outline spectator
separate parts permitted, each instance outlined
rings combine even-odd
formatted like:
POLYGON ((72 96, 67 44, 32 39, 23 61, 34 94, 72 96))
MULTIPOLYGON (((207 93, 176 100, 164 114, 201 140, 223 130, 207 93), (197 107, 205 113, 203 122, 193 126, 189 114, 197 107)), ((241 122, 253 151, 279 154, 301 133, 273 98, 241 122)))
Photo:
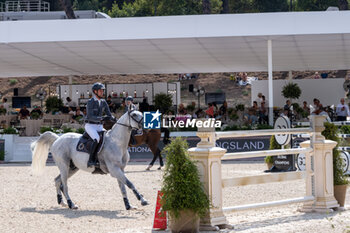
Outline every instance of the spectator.
POLYGON ((285 105, 284 106, 284 111, 288 111, 287 115, 285 116, 290 117, 291 117, 291 101, 289 100, 287 100, 285 105))
POLYGON ((30 115, 30 113, 27 108, 25 104, 20 111, 19 114, 19 116, 20 120, 27 119, 28 119, 28 118, 30 115))
POLYGON ((318 115, 322 116, 326 116, 326 120, 329 122, 331 122, 331 120, 328 113, 327 114, 326 109, 321 105, 323 104, 319 104, 319 114, 318 115))
POLYGON ((261 104, 259 110, 259 124, 267 124, 268 122, 268 113, 267 109, 265 105, 265 102, 261 102, 261 104))
POLYGON ((259 97, 254 100, 257 102, 258 106, 260 106, 262 101, 263 101, 262 96, 263 96, 262 93, 258 93, 257 97, 259 97))
POLYGON ((227 104, 227 103, 225 100, 219 110, 219 115, 221 115, 221 117, 223 120, 227 120, 227 107, 228 109, 227 104))
POLYGON ((32 116, 33 113, 38 113, 39 114, 39 118, 42 118, 43 116, 43 112, 42 112, 40 107, 35 105, 33 110, 31 111, 30 115, 32 116))
POLYGON ((212 104, 214 108, 214 116, 215 118, 218 114, 219 116, 219 110, 217 106, 216 102, 213 102, 212 104))
POLYGON ((239 86, 240 85, 244 86, 248 84, 247 80, 248 82, 248 77, 246 72, 242 72, 244 73, 240 73, 242 74, 241 79, 239 82, 239 86))
POLYGON ((307 105, 307 102, 305 101, 303 101, 303 111, 309 114, 310 114, 310 109, 307 105))
POLYGON ((337 116, 336 121, 345 121, 347 120, 347 116, 349 116, 350 115, 349 110, 348 104, 347 106, 345 103, 344 97, 340 99, 340 105, 339 103, 337 107, 336 108, 336 112, 337 116))
POLYGON ((150 107, 148 103, 147 102, 147 98, 143 98, 143 100, 141 104, 140 102, 139 111, 143 113, 143 112, 150 111, 150 107))
POLYGON ((84 118, 84 116, 80 109, 81 108, 77 108, 75 113, 72 117, 73 120, 75 121, 79 121, 84 118))
POLYGON ((320 112, 320 108, 319 110, 320 105, 321 105, 319 100, 316 98, 314 98, 313 101, 314 105, 312 106, 313 108, 312 115, 318 115, 320 112))
POLYGON ((184 104, 181 103, 179 106, 178 110, 178 114, 181 115, 186 115, 186 111, 184 107, 184 104))
POLYGON ((314 79, 320 79, 321 78, 318 72, 315 72, 314 77, 314 79))
POLYGON ((68 114, 72 116, 75 114, 75 110, 74 112, 73 109, 70 107, 68 107, 68 114))
POLYGON ((66 100, 67 101, 66 106, 69 107, 77 107, 77 104, 73 101, 72 101, 70 97, 67 97, 66 100))
POLYGON ((116 108, 116 107, 112 100, 112 98, 110 95, 108 96, 106 101, 110 109, 110 111, 115 112, 116 108))
POLYGON ((9 109, 10 110, 9 104, 7 102, 7 98, 4 97, 3 100, 3 105, 2 103, 3 107, 7 110, 6 111, 8 115, 10 113, 9 109))
POLYGON ((265 104, 265 107, 268 107, 268 102, 265 96, 263 94, 262 96, 261 99, 262 97, 262 102, 266 103, 265 104))
POLYGON ((209 103, 208 106, 208 108, 205 112, 208 118, 213 118, 214 116, 214 107, 212 103, 209 103))

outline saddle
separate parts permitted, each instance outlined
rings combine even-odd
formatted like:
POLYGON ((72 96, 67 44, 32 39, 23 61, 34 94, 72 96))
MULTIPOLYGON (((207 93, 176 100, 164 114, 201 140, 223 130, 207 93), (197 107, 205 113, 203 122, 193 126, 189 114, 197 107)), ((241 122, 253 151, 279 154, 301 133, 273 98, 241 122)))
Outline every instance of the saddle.
MULTIPOLYGON (((92 138, 90 137, 88 133, 84 132, 84 133, 80 138, 77 145, 76 150, 79 152, 84 152, 89 154, 90 153, 90 149, 93 142, 92 138)), ((99 143, 97 147, 97 154, 102 150, 105 140, 104 141, 105 132, 107 131, 100 131, 102 132, 98 132, 100 137, 100 139, 99 143)))

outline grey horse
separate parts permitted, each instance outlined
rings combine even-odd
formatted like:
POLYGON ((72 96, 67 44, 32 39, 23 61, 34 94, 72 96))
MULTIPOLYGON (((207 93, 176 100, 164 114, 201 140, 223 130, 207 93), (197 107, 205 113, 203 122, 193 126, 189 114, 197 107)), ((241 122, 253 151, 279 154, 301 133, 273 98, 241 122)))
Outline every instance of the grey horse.
MULTIPOLYGON (((89 155, 83 152, 77 152, 76 148, 81 134, 73 133, 67 133, 60 136, 51 132, 44 132, 31 146, 33 156, 32 167, 34 174, 42 174, 50 151, 54 160, 60 171, 60 175, 55 178, 55 183, 57 191, 57 200, 59 205, 66 206, 62 198, 61 190, 67 201, 69 208, 74 209, 78 208, 72 201, 68 193, 68 189, 67 180, 80 169, 87 172, 93 172, 95 168, 88 168, 87 163, 89 155)), ((131 189, 135 195, 137 199, 141 201, 141 205, 147 205, 148 203, 129 180, 125 177, 124 169, 129 160, 129 153, 127 149, 132 129, 140 129, 142 126, 143 117, 141 112, 137 111, 131 111, 125 113, 110 130, 106 132, 104 146, 98 155, 101 170, 106 173, 110 173, 112 177, 117 178, 118 182, 123 198, 126 209, 129 210, 131 207, 128 200, 125 185, 131 189)))

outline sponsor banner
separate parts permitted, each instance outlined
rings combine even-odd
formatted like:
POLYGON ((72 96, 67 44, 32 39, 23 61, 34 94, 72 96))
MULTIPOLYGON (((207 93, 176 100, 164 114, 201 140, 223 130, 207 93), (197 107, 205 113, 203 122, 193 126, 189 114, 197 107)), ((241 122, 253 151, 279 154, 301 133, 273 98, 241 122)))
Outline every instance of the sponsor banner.
MULTIPOLYGON (((216 142, 216 146, 226 149, 228 153, 241 152, 247 151, 268 150, 270 143, 270 136, 260 136, 262 137, 239 138, 230 138, 220 139, 216 142)), ((153 158, 153 154, 147 145, 143 145, 136 147, 128 148, 132 160, 133 159, 147 159, 153 158)), ((198 137, 187 137, 187 141, 189 145, 189 148, 196 146, 199 141, 200 141, 198 137)), ((161 150, 164 146, 162 140, 159 144, 161 150)))

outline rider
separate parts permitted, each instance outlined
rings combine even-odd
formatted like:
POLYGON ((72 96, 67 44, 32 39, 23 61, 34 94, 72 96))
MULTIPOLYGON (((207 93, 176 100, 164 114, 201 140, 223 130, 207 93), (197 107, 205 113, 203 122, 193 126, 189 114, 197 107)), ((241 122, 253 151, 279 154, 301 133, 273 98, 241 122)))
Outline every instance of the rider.
POLYGON ((98 132, 103 131, 103 127, 102 120, 104 120, 101 114, 105 113, 110 119, 115 119, 111 114, 110 110, 106 101, 103 99, 105 87, 102 83, 96 82, 92 87, 92 91, 94 95, 87 103, 86 108, 87 112, 85 120, 85 130, 93 140, 93 143, 90 149, 90 153, 89 160, 87 166, 89 167, 98 165, 96 155, 96 151, 98 143, 99 143, 100 137, 98 132))
POLYGON ((128 96, 126 99, 126 103, 125 107, 124 112, 125 113, 129 111, 136 110, 136 107, 133 103, 133 98, 132 96, 128 96))

